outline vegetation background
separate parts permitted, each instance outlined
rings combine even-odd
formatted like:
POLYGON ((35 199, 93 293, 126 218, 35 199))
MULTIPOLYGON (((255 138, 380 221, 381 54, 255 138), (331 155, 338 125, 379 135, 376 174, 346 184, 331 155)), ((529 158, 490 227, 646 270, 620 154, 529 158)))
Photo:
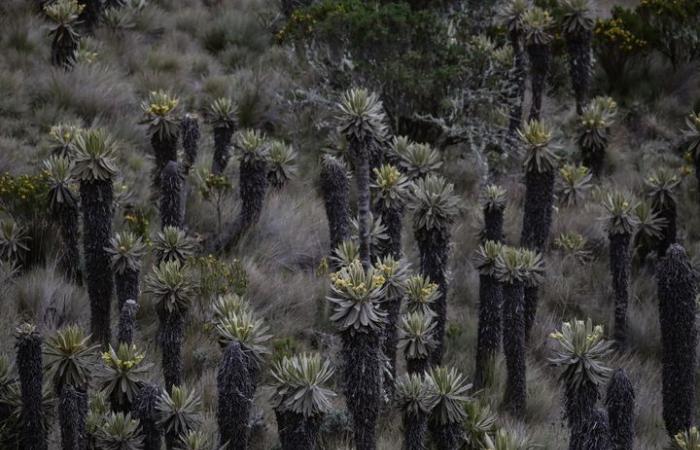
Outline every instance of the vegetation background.
MULTIPOLYGON (((30 0, 3 0, 0 13, 0 173, 37 174, 50 151, 49 129, 60 121, 106 127, 119 142, 116 230, 129 228, 142 212, 147 236, 157 232, 158 221, 146 177, 153 161, 139 103, 152 91, 165 89, 181 97, 181 110, 200 113, 217 97, 230 97, 238 106, 238 128, 258 128, 293 145, 298 153, 297 174, 286 188, 269 192, 260 221, 223 261, 237 261, 246 272, 247 296, 274 333, 272 358, 313 347, 336 360, 338 343, 326 318, 327 277, 316 270, 328 253, 328 231, 323 202, 317 188, 320 156, 329 145, 334 97, 327 96, 324 76, 300 48, 279 37, 285 21, 275 0, 149 0, 126 27, 100 26, 92 36, 83 38, 78 62, 71 72, 50 65, 49 24, 30 0)), ((686 116, 700 105, 700 62, 684 61, 674 69, 666 59, 653 50, 628 63, 615 87, 596 63, 593 93, 611 93, 620 106, 619 118, 611 131, 606 172, 600 183, 602 192, 613 187, 642 195, 645 176, 662 164, 684 176, 678 191, 679 238, 697 265, 700 254, 700 194, 678 144, 686 116)), ((580 205, 555 209, 552 236, 575 231, 586 237, 591 258, 584 266, 555 247, 548 255, 547 271, 538 315, 528 349, 528 403, 526 424, 508 423, 528 434, 542 449, 565 449, 569 434, 563 419, 558 372, 547 365, 548 335, 566 319, 589 316, 609 330, 612 324, 612 290, 609 276, 606 232, 599 218, 604 214, 594 193, 580 205)), ((452 230, 446 361, 470 377, 474 369, 477 324, 478 274, 473 262, 482 221, 478 193, 489 170, 496 171, 508 193, 505 228, 508 242, 515 242, 520 232, 523 189, 519 154, 512 153, 494 163, 480 146, 466 141, 443 147, 443 173, 453 182, 464 207, 452 230)), ((0 352, 13 355, 13 329, 23 319, 32 318, 48 330, 73 322, 87 327, 89 310, 86 290, 66 282, 55 270, 56 237, 36 215, 29 223, 33 250, 47 256, 45 260, 28 262, 28 269, 10 280, 0 276, 0 352)), ((610 364, 627 369, 637 393, 636 446, 641 449, 662 448, 669 444, 661 416, 660 339, 656 285, 652 273, 643 267, 634 271, 629 312, 629 351, 610 364)), ((206 323, 205 303, 195 307, 187 326, 184 348, 186 381, 203 395, 206 428, 215 433, 216 369, 221 353, 206 323)), ((552 125, 563 154, 575 154, 576 115, 562 56, 556 62, 544 103, 543 119, 552 125)), ((136 339, 154 363, 150 376, 159 380, 161 371, 155 339, 156 319, 148 296, 143 296, 136 339)), ((194 189, 187 205, 187 228, 205 238, 216 231, 215 208, 194 189)), ((269 389, 259 389, 260 426, 253 439, 255 449, 271 449, 276 443, 276 426, 268 405, 269 389)), ((379 449, 399 449, 400 416, 391 412, 382 416, 379 449)), ((339 412, 326 421, 327 448, 343 448, 342 435, 349 432, 347 420, 339 412)), ((235 185, 225 200, 223 221, 230 222, 237 216, 237 162, 232 160, 225 172, 235 185)), ((212 128, 203 124, 198 167, 210 167, 213 148, 212 128)), ((497 412, 506 366, 498 361, 495 385, 481 394, 497 412)), ((636 1, 596 2, 597 14, 605 19, 614 5, 636 7, 636 1)), ((417 248, 406 224, 404 248, 410 261, 417 262, 417 248)), ((23 197, 16 200, 31 211, 34 188, 29 180, 23 197)), ((57 446, 58 433, 54 428, 51 441, 57 446)))

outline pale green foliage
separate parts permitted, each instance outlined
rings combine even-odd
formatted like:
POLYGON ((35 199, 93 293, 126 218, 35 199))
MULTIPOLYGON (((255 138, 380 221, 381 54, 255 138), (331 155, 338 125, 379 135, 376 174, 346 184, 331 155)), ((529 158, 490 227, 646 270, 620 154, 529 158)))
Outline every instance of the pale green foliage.
POLYGON ((542 254, 536 251, 529 249, 521 249, 521 254, 522 268, 525 272, 525 283, 531 286, 538 286, 544 281, 544 264, 542 254))
POLYGON ((331 256, 331 260, 339 266, 337 267, 345 267, 349 265, 354 261, 359 260, 359 246, 356 242, 348 240, 349 241, 343 241, 333 252, 331 256))
POLYGON ((117 168, 114 160, 116 148, 116 144, 110 135, 102 129, 91 129, 93 128, 82 131, 75 136, 74 145, 75 152, 73 170, 73 176, 80 181, 89 182, 111 180, 117 173, 117 168))
POLYGON ((428 357, 431 350, 435 348, 436 344, 434 333, 436 323, 433 316, 419 312, 412 312, 403 315, 399 323, 399 330, 400 334, 398 348, 404 352, 405 356, 408 360, 428 357))
POLYGON ((52 156, 43 162, 44 169, 47 175, 49 207, 54 210, 61 205, 76 206, 76 197, 73 188, 74 181, 72 176, 73 166, 72 162, 68 157, 58 156, 52 156))
POLYGON ((249 129, 238 131, 234 137, 235 145, 240 151, 240 159, 243 161, 255 161, 266 160, 269 158, 270 144, 266 136, 257 130, 249 129))
POLYGON ((563 232, 554 240, 554 245, 564 253, 566 258, 571 258, 580 263, 584 263, 590 260, 591 256, 592 256, 591 251, 587 250, 587 241, 585 237, 576 232, 563 232))
POLYGON ((419 312, 426 315, 433 316, 436 314, 432 311, 432 306, 439 296, 439 292, 438 285, 431 282, 428 278, 419 274, 411 276, 406 280, 405 287, 407 310, 410 312, 419 312))
POLYGON ((180 99, 163 90, 149 92, 149 98, 141 103, 141 107, 144 117, 141 123, 149 125, 149 131, 151 135, 156 135, 161 139, 169 138, 175 136, 178 131, 178 123, 177 110, 180 99))
POLYGON ((160 263, 165 262, 176 261, 183 263, 191 256, 195 253, 197 246, 195 241, 186 235, 184 231, 178 228, 170 226, 166 226, 162 231, 158 232, 153 240, 153 251, 157 261, 160 263))
POLYGON ((375 178, 371 186, 374 192, 374 202, 385 208, 401 208, 405 203, 408 195, 409 185, 408 179, 394 166, 388 164, 384 164, 379 168, 374 169, 375 178))
POLYGON ((429 414, 431 410, 431 404, 430 400, 432 396, 431 389, 432 385, 426 382, 424 374, 405 374, 396 380, 395 395, 397 405, 402 412, 415 415, 424 414, 429 414))
POLYGON ((530 7, 530 2, 527 0, 506 0, 498 12, 500 22, 505 25, 510 32, 515 32, 519 34, 523 31, 523 16, 530 7))
POLYGON ((441 424, 459 423, 464 421, 466 414, 464 410, 464 405, 469 399, 468 392, 472 386, 465 381, 463 375, 454 368, 442 367, 434 367, 426 375, 426 381, 430 386, 430 397, 429 401, 434 419, 441 424))
POLYGON ((57 156, 69 158, 73 157, 75 137, 84 130, 77 125, 65 123, 60 123, 51 127, 49 134, 50 142, 56 146, 58 154, 57 156))
POLYGON ((501 282, 508 283, 524 282, 527 277, 527 272, 523 262, 522 251, 517 248, 507 246, 503 246, 500 253, 496 259, 496 268, 495 272, 497 277, 501 282))
POLYGON ((12 263, 17 263, 24 259, 25 254, 29 251, 28 242, 30 238, 23 227, 13 220, 4 220, 0 222, 0 260, 12 263))
POLYGON ((501 254, 503 246, 501 243, 489 240, 483 243, 476 252, 475 259, 475 263, 476 267, 482 275, 495 276, 496 274, 496 263, 499 255, 501 254))
POLYGON ((216 439, 200 430, 190 430, 179 436, 180 443, 179 450, 225 450, 225 447, 216 447, 212 442, 216 439))
POLYGON ((396 151, 399 158, 399 166, 406 174, 410 180, 415 180, 437 172, 443 165, 442 159, 440 153, 427 144, 412 143, 405 147, 397 146, 396 151))
POLYGON ((90 335, 86 335, 82 329, 75 325, 70 325, 59 330, 47 340, 44 353, 47 357, 46 369, 52 374, 53 382, 55 387, 70 386, 77 388, 82 388, 86 386, 90 378, 96 359, 98 346, 90 344, 90 335))
POLYGON ((577 206, 584 200, 586 195, 591 188, 592 175, 590 171, 587 167, 581 165, 577 166, 569 164, 566 164, 559 169, 561 183, 558 194, 560 203, 568 207, 577 206))
POLYGON ((638 202, 625 193, 619 191, 607 192, 603 200, 603 206, 606 210, 606 214, 602 218, 606 225, 607 232, 611 234, 631 234, 634 230, 637 224, 637 220, 634 212, 638 202))
MULTIPOLYGON (((372 249, 372 253, 377 253, 387 239, 388 239, 387 230, 379 215, 376 216, 370 212, 369 217, 370 244, 372 249)), ((351 225, 353 233, 353 239, 359 242, 359 223, 357 218, 351 218, 351 225)))
POLYGON ((139 419, 132 419, 130 414, 117 413, 111 412, 105 416, 104 421, 96 434, 96 439, 100 449, 105 450, 139 450, 143 448, 143 437, 139 431, 139 419))
POLYGON ((270 340, 272 336, 268 334, 269 328, 262 319, 258 319, 250 308, 244 308, 238 312, 231 311, 225 316, 214 323, 220 344, 223 348, 233 341, 239 342, 241 346, 250 352, 257 359, 261 359, 263 354, 270 353, 265 344, 270 340))
POLYGON ((496 416, 491 410, 488 403, 483 403, 475 399, 471 399, 465 403, 464 409, 466 416, 464 423, 465 433, 465 440, 469 448, 476 449, 487 449, 493 442, 490 436, 496 431, 496 416))
POLYGON ((214 100, 209 107, 208 112, 208 121, 215 127, 232 127, 235 123, 235 116, 237 112, 236 106, 230 98, 222 97, 214 100))
POLYGON ((604 339, 603 329, 601 325, 594 326, 590 318, 585 321, 581 320, 575 320, 563 323, 560 331, 554 332, 549 336, 557 343, 548 361, 555 366, 560 366, 565 368, 560 378, 567 386, 577 388, 584 382, 589 382, 598 385, 602 384, 612 371, 605 363, 612 351, 612 342, 604 339))
POLYGON ((411 198, 409 204, 409 208, 414 212, 414 228, 428 230, 445 227, 451 223, 459 212, 459 199, 454 193, 454 185, 450 183, 444 178, 440 176, 428 175, 427 177, 419 179, 415 181, 411 191, 411 198))
POLYGON ((647 195, 651 200, 653 205, 657 205, 660 206, 675 203, 674 191, 681 181, 678 175, 666 168, 660 168, 653 172, 650 176, 646 178, 645 183, 647 190, 647 195))
POLYGON ((658 213, 652 208, 649 202, 645 201, 640 201, 634 209, 635 218, 637 223, 636 229, 638 234, 646 238, 655 239, 660 238, 663 228, 667 222, 665 218, 660 217, 658 213))
POLYGON ((158 423, 164 432, 169 435, 178 436, 183 435, 189 431, 197 428, 201 421, 200 413, 201 405, 201 400, 199 395, 194 389, 190 389, 184 386, 173 386, 171 394, 164 390, 159 397, 156 406, 158 417, 158 423))
POLYGON ((268 177, 275 186, 281 186, 296 175, 296 160, 297 154, 293 147, 279 140, 272 140, 269 151, 269 168, 268 177))
POLYGON ((539 448, 539 446, 533 445, 530 442, 527 436, 517 431, 501 428, 495 433, 492 444, 486 447, 487 450, 527 450, 539 448))
POLYGON ((276 408, 280 410, 288 410, 306 417, 312 417, 328 413, 332 408, 331 400, 336 394, 326 387, 334 372, 329 360, 323 360, 319 354, 303 354, 289 357, 285 357, 273 366, 272 375, 275 380, 274 386, 275 390, 273 400, 276 408))
POLYGON ((189 269, 178 261, 168 261, 153 267, 152 272, 145 277, 144 292, 152 295, 155 299, 158 307, 170 313, 176 311, 183 313, 188 310, 197 291, 189 269))
POLYGON ((406 287, 405 285, 410 265, 406 260, 396 260, 392 255, 388 255, 375 263, 375 271, 384 278, 384 287, 386 298, 392 298, 403 297, 406 287))
POLYGON ((551 31, 554 22, 551 15, 548 11, 536 6, 532 6, 522 15, 522 23, 528 43, 540 45, 549 44, 553 38, 551 31))
POLYGON ((484 208, 488 210, 492 210, 501 209, 505 207, 507 191, 499 185, 489 184, 484 189, 481 194, 481 203, 484 208))
POLYGON ((523 128, 518 130, 518 135, 525 146, 526 154, 524 165, 527 171, 547 172, 555 170, 558 157, 553 153, 550 145, 552 140, 552 131, 543 121, 531 120, 523 128))
POLYGON ((697 427, 694 426, 686 431, 679 433, 674 436, 674 441, 677 446, 682 450, 700 450, 700 433, 697 427))
POLYGON ((141 238, 135 234, 129 231, 117 232, 114 237, 110 239, 110 246, 105 249, 110 254, 112 267, 115 272, 122 274, 126 269, 136 271, 140 269, 142 259, 146 253, 147 249, 141 238))
POLYGON ((109 413, 101 417, 93 434, 96 442, 100 449, 109 450, 139 450, 143 448, 143 437, 139 432, 139 423, 138 419, 132 419, 130 414, 109 412, 109 413))
POLYGON ((341 331, 357 331, 380 330, 385 320, 386 313, 382 311, 379 304, 382 300, 384 295, 384 286, 385 280, 382 274, 371 267, 366 273, 359 260, 354 260, 349 265, 330 275, 331 285, 331 291, 327 298, 333 308, 333 313, 330 318, 341 331))
POLYGON ((338 114, 339 131, 349 140, 364 141, 368 139, 379 141, 385 139, 387 128, 385 122, 385 116, 382 103, 377 95, 365 89, 357 88, 359 89, 351 89, 345 92, 337 106, 338 114))
POLYGON ((76 0, 57 0, 52 2, 48 2, 44 7, 44 11, 49 18, 59 26, 67 26, 73 24, 78 18, 85 6, 84 4, 80 3, 76 0))
POLYGON ((594 26, 593 6, 590 0, 561 0, 560 5, 562 12, 562 25, 563 31, 567 34, 576 34, 592 30, 594 26))
POLYGON ((686 119, 686 128, 684 131, 684 137, 688 140, 690 153, 696 158, 699 156, 700 148, 700 112, 692 112, 686 119))
POLYGON ((145 357, 144 353, 139 351, 135 345, 130 346, 124 343, 120 343, 116 351, 111 345, 102 355, 103 366, 101 377, 102 381, 101 385, 101 389, 108 397, 112 398, 115 396, 122 400, 126 399, 129 403, 133 402, 135 397, 138 392, 140 384, 143 380, 152 364, 143 363, 145 357))
POLYGON ((236 314, 240 314, 241 312, 249 310, 249 303, 242 297, 234 293, 228 293, 217 297, 213 302, 212 307, 212 314, 214 323, 219 322, 226 317, 236 314))

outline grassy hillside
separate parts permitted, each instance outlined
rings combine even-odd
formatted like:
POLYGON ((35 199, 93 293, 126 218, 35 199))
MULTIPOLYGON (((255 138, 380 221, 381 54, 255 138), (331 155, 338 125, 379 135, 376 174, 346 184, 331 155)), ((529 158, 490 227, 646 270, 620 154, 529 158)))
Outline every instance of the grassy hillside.
MULTIPOLYGON (((326 216, 318 184, 320 155, 331 145, 335 97, 328 97, 323 75, 307 62, 299 46, 279 44, 275 35, 285 21, 274 0, 151 0, 122 27, 100 26, 93 35, 84 38, 76 66, 69 72, 50 65, 49 22, 30 0, 4 0, 0 12, 0 174, 38 174, 52 149, 48 131, 59 122, 106 128, 118 142, 115 231, 127 230, 129 214, 144 212, 148 237, 160 231, 157 204, 152 200, 149 180, 153 159, 141 105, 151 91, 166 90, 180 97, 179 111, 203 116, 211 101, 229 96, 237 106, 238 128, 257 128, 292 145, 297 152, 296 174, 284 189, 269 191, 260 220, 221 261, 240 262, 247 276, 246 296, 274 334, 269 361, 292 352, 315 348, 339 364, 340 343, 328 318, 328 278, 319 267, 328 254, 329 240, 326 216)), ((528 404, 525 423, 514 422, 499 410, 505 379, 505 362, 499 356, 495 385, 478 394, 499 414, 499 424, 526 432, 534 443, 546 449, 566 449, 569 434, 563 414, 559 371, 548 364, 552 343, 547 337, 567 319, 588 317, 612 330, 613 298, 608 262, 608 241, 602 218, 602 194, 614 188, 645 196, 644 179, 658 166, 667 166, 683 178, 677 190, 679 240, 696 263, 700 257, 700 195, 694 175, 688 174, 679 143, 686 115, 700 105, 700 72, 697 60, 674 69, 653 53, 629 71, 630 88, 624 94, 612 93, 621 108, 611 132, 605 173, 578 206, 556 205, 553 216, 552 241, 564 232, 580 232, 591 255, 583 264, 552 244, 546 255, 546 272, 538 313, 527 351, 528 404)), ((505 231, 508 243, 517 244, 520 235, 524 190, 520 154, 512 153, 494 168, 477 147, 464 142, 442 148, 443 174, 454 184, 462 209, 452 228, 449 267, 447 350, 444 360, 470 378, 474 370, 480 278, 474 262, 482 221, 479 193, 490 172, 507 191, 505 231)), ((23 320, 35 320, 44 334, 72 322, 89 329, 88 297, 85 288, 65 281, 55 267, 59 243, 55 229, 38 221, 28 226, 34 251, 47 255, 44 261, 29 257, 20 273, 8 280, 0 274, 0 352, 14 358, 14 328, 23 320)), ((652 263, 634 268, 628 317, 629 349, 610 360, 610 367, 627 369, 637 394, 636 449, 664 448, 670 444, 661 415, 661 350, 656 285, 652 263)), ((209 325, 209 298, 199 295, 188 317, 183 353, 186 383, 202 394, 205 430, 216 433, 216 369, 222 355, 209 325)), ((188 180, 191 191, 186 208, 187 231, 204 243, 216 233, 216 206, 202 197, 196 175, 199 169, 212 166, 213 128, 202 119, 199 159, 188 180)), ((572 160, 576 150, 576 115, 567 81, 545 97, 543 119, 555 129, 554 141, 572 160)), ((158 323, 152 297, 141 295, 135 340, 154 364, 148 373, 151 380, 161 382, 160 350, 156 342, 158 323)), ((266 365, 256 400, 258 423, 253 436, 254 449, 275 449, 277 436, 266 365)), ((238 159, 233 157, 225 172, 233 187, 222 203, 223 223, 234 221, 240 209, 238 159)), ((390 409, 382 416, 379 449, 400 449, 401 421, 398 413, 390 409)), ((341 394, 336 400, 338 410, 327 423, 327 449, 343 448, 342 437, 349 431, 341 394)), ((408 260, 417 268, 418 256, 409 215, 404 220, 403 246, 408 260)), ((596 69, 593 89, 596 94, 606 93, 605 76, 596 69)), ((59 448, 58 426, 52 427, 50 448, 59 448)), ((148 255, 142 273, 149 273, 154 260, 148 255)), ((599 5, 600 15, 608 15, 609 3, 599 5)), ((339 371, 334 380, 340 395, 339 371)))

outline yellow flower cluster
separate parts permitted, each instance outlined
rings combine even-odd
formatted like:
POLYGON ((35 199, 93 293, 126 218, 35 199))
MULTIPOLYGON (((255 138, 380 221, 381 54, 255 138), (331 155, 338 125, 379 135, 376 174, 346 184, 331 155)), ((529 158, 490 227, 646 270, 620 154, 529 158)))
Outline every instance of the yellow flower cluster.
POLYGON ((126 371, 130 370, 141 363, 144 359, 145 355, 141 353, 134 353, 133 358, 126 360, 122 360, 118 358, 115 359, 110 352, 103 352, 101 357, 103 362, 108 366, 117 370, 122 371, 126 371))
POLYGON ((688 18, 688 12, 692 7, 694 2, 690 2, 686 0, 642 0, 640 3, 640 8, 648 11, 659 16, 666 14, 671 14, 679 16, 681 18, 688 18))
POLYGON ((570 164, 565 164, 560 170, 560 174, 563 180, 568 184, 570 184, 586 176, 589 172, 588 168, 582 165, 577 166, 570 164))
POLYGON ((599 39, 603 39, 612 44, 614 44, 623 51, 629 53, 643 49, 648 45, 646 41, 636 36, 630 31, 626 29, 622 19, 615 18, 604 20, 598 20, 595 27, 594 32, 599 39))
POLYGON ((46 195, 48 187, 47 183, 48 173, 44 171, 36 175, 21 175, 17 177, 8 174, 0 175, 0 197, 6 205, 25 206, 31 209, 37 208, 43 205, 42 201, 46 195))

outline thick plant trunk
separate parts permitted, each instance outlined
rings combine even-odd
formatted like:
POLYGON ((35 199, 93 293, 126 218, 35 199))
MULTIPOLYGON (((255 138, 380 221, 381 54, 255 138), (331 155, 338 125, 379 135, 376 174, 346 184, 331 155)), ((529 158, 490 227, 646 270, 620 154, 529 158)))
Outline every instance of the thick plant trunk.
POLYGON ((394 381, 396 377, 396 367, 398 335, 397 331, 400 311, 401 307, 401 297, 387 299, 382 303, 382 307, 387 313, 387 321, 384 328, 384 333, 382 341, 382 351, 388 361, 389 365, 390 376, 384 378, 384 382, 385 391, 391 395, 394 391, 394 381))
POLYGON ((135 325, 135 316, 138 309, 138 305, 134 300, 130 299, 125 302, 121 309, 118 324, 118 343, 124 343, 130 346, 133 342, 134 331, 135 325))
POLYGON ((526 47, 530 62, 530 73, 531 79, 532 101, 531 108, 529 116, 529 120, 540 120, 542 105, 542 100, 546 84, 546 80, 549 72, 551 56, 551 52, 549 44, 528 44, 526 47))
POLYGON ((677 228, 676 223, 677 217, 677 213, 675 201, 669 200, 666 204, 654 207, 654 209, 658 214, 661 219, 665 219, 666 223, 661 230, 661 237, 658 241, 657 246, 657 257, 663 257, 670 245, 675 243, 677 239, 677 228))
POLYGON ((282 450, 315 450, 317 447, 317 443, 321 422, 321 418, 317 416, 307 418, 300 414, 290 411, 286 411, 276 410, 275 413, 282 450))
POLYGON ((106 348, 110 341, 110 324, 111 302, 114 286, 110 255, 105 249, 109 246, 109 241, 112 235, 113 201, 113 189, 111 181, 103 181, 81 182, 80 189, 83 213, 83 239, 87 288, 90 301, 91 321, 91 330, 92 338, 106 348))
POLYGON ((629 246, 631 236, 627 233, 621 234, 612 234, 609 236, 610 246, 609 252, 610 268, 615 299, 614 315, 615 319, 614 336, 618 347, 623 348, 626 346, 627 336, 627 312, 629 297, 629 281, 631 269, 631 256, 629 246))
POLYGON ((61 440, 62 450, 82 450, 86 449, 85 440, 86 433, 85 428, 85 422, 88 410, 88 397, 86 392, 74 388, 74 387, 66 385, 61 390, 59 397, 58 412, 61 435, 61 440))
POLYGON ((402 236, 402 228, 403 208, 385 208, 381 207, 378 212, 381 217, 383 223, 386 227, 386 233, 388 237, 380 255, 382 258, 390 255, 396 259, 400 259, 402 255, 402 244, 401 240, 402 236))
POLYGON ((178 164, 174 161, 169 161, 161 173, 160 212, 162 229, 168 226, 183 229, 181 206, 182 196, 181 192, 182 186, 182 177, 179 171, 178 164))
POLYGON ((476 366, 473 385, 477 389, 483 388, 486 381, 485 377, 500 347, 501 339, 501 324, 503 296, 502 286, 495 277, 481 274, 480 276, 479 299, 479 316, 477 340, 476 361, 476 366))
POLYGON ((697 335, 696 316, 697 274, 691 265, 685 250, 680 245, 674 244, 669 247, 665 256, 659 260, 657 267, 659 314, 661 329, 663 417, 668 432, 671 437, 693 425, 695 406, 695 383, 697 335))
POLYGON ((430 423, 430 429, 433 441, 437 450, 452 450, 459 449, 462 442, 462 435, 463 433, 462 424, 458 423, 439 424, 435 423, 430 423))
POLYGON ((382 387, 382 372, 380 352, 380 334, 370 331, 365 333, 358 332, 354 334, 347 332, 343 336, 343 352, 344 392, 348 409, 352 417, 354 433, 355 449, 360 450, 376 450, 376 429, 381 405, 382 387))
POLYGON ((509 130, 509 135, 514 136, 517 130, 521 127, 522 121, 522 114, 527 74, 526 71, 526 59, 521 40, 520 32, 514 31, 509 33, 509 40, 514 52, 514 77, 515 83, 514 102, 510 111, 509 130))
POLYGON ((584 381, 578 386, 567 385, 565 388, 565 402, 566 416, 570 433, 569 450, 583 450, 587 447, 583 445, 586 441, 590 423, 593 419, 599 394, 597 386, 589 381, 584 381))
POLYGON ((634 441, 635 394, 634 389, 624 370, 625 369, 617 369, 608 385, 605 404, 606 402, 609 422, 611 446, 611 450, 632 450, 634 441))
POLYGON ((67 71, 71 69, 75 63, 76 54, 79 46, 79 42, 74 35, 71 34, 67 27, 60 27, 50 33, 53 35, 51 50, 51 62, 53 66, 59 67, 64 69, 67 71))
POLYGON ((367 155, 357 158, 355 172, 358 194, 358 220, 359 248, 360 260, 366 273, 372 265, 371 258, 370 219, 370 202, 370 186, 369 159, 367 155))
POLYGON ((143 450, 161 450, 162 438, 158 421, 158 412, 156 408, 160 392, 157 386, 150 384, 144 384, 141 388, 135 399, 133 414, 135 418, 139 420, 139 424, 142 436, 144 437, 144 443, 143 450))
POLYGON ((151 137, 151 145, 154 152, 154 166, 151 173, 153 194, 153 199, 159 199, 161 186, 161 174, 163 170, 170 161, 177 161, 177 134, 172 135, 162 136, 156 132, 151 137))
POLYGON ((569 445, 569 450, 610 450, 611 446, 608 419, 605 412, 595 409, 592 413, 588 420, 582 423, 579 429, 572 431, 572 440, 569 445))
POLYGON ((67 279, 78 284, 82 284, 82 275, 80 267, 79 238, 79 213, 77 205, 70 205, 64 204, 55 212, 60 231, 62 243, 62 250, 60 255, 58 264, 67 279))
POLYGON ((241 210, 239 216, 228 228, 225 235, 215 245, 217 250, 227 250, 237 243, 244 233, 250 229, 258 220, 261 214, 268 186, 267 173, 267 165, 265 160, 255 160, 251 161, 243 160, 240 164, 240 184, 241 210))
POLYGON ((497 207, 491 208, 487 207, 483 209, 484 221, 484 227, 482 235, 482 241, 486 241, 503 242, 504 207, 497 207))
POLYGON ((438 285, 439 295, 434 304, 433 309, 436 315, 436 325, 434 334, 437 344, 429 357, 432 365, 440 365, 444 351, 444 336, 446 327, 447 301, 447 280, 446 275, 450 236, 448 227, 438 227, 428 230, 420 228, 414 231, 420 254, 420 266, 421 274, 430 279, 430 281, 438 285))
POLYGON ((413 358, 406 360, 407 373, 412 374, 423 374, 428 371, 431 366, 429 358, 413 358))
POLYGON ((591 50, 592 32, 587 30, 571 34, 566 36, 566 41, 569 60, 569 68, 573 90, 576 102, 576 108, 577 114, 582 115, 584 106, 587 102, 591 75, 591 50))
POLYGON ((408 412, 403 414, 404 442, 403 450, 427 450, 428 424, 428 415, 423 413, 413 414, 408 412))
POLYGON ((349 182, 345 168, 339 161, 332 157, 326 156, 322 162, 321 166, 320 181, 320 185, 324 200, 330 235, 330 249, 332 253, 343 241, 350 239, 350 217, 349 182))
POLYGON ((172 312, 163 311, 159 312, 161 320, 159 334, 159 340, 162 352, 162 364, 165 387, 168 392, 171 392, 173 386, 181 386, 183 378, 182 345, 184 338, 184 332, 185 324, 183 314, 176 310, 172 312))
POLYGON ((215 175, 221 175, 225 170, 230 158, 230 153, 231 141, 234 131, 233 126, 219 126, 214 128, 214 153, 212 162, 211 173, 215 175))
MULTIPOLYGON (((582 161, 584 165, 590 169, 594 177, 598 178, 602 175, 605 159, 607 142, 602 142, 601 145, 584 145, 580 139, 579 146, 581 150, 582 161)), ((607 141, 606 137, 605 141, 607 141)))
MULTIPOLYGON (((535 169, 526 171, 526 188, 523 220, 520 243, 522 247, 535 250, 542 253, 550 233, 553 206, 555 177, 553 171, 539 172, 535 169)), ((538 301, 538 286, 528 286, 525 290, 525 330, 527 338, 535 321, 538 301)))
POLYGON ((504 396, 504 407, 514 418, 522 418, 525 412, 526 400, 526 376, 525 343, 524 296, 524 286, 521 282, 503 284, 503 346, 506 363, 507 373, 506 386, 504 396))
POLYGON ((19 429, 19 442, 21 450, 47 450, 47 438, 43 423, 44 415, 42 410, 43 400, 42 389, 43 385, 42 338, 38 333, 34 332, 30 334, 21 334, 18 338, 16 344, 17 353, 16 357, 17 368, 20 384, 21 407, 19 429))
POLYGON ((198 154, 198 142, 200 138, 200 134, 199 123, 197 117, 191 114, 186 114, 183 118, 180 125, 180 134, 183 150, 183 160, 181 166, 182 179, 181 196, 181 215, 180 222, 185 225, 186 210, 187 202, 190 191, 190 187, 187 178, 191 169, 196 162, 198 154))
POLYGON ((116 272, 114 275, 118 310, 122 311, 124 305, 127 300, 131 300, 138 301, 139 293, 139 284, 140 270, 133 270, 129 268, 125 268, 125 270, 121 273, 116 272))
POLYGON ((253 405, 255 386, 252 375, 248 367, 249 359, 243 352, 238 342, 231 342, 226 348, 217 373, 217 384, 218 394, 217 417, 220 440, 220 445, 228 444, 227 450, 247 450, 250 433, 249 415, 253 405))
POLYGON ((84 2, 80 2, 85 6, 77 21, 89 32, 92 32, 97 25, 102 15, 104 7, 103 0, 85 0, 84 2))

